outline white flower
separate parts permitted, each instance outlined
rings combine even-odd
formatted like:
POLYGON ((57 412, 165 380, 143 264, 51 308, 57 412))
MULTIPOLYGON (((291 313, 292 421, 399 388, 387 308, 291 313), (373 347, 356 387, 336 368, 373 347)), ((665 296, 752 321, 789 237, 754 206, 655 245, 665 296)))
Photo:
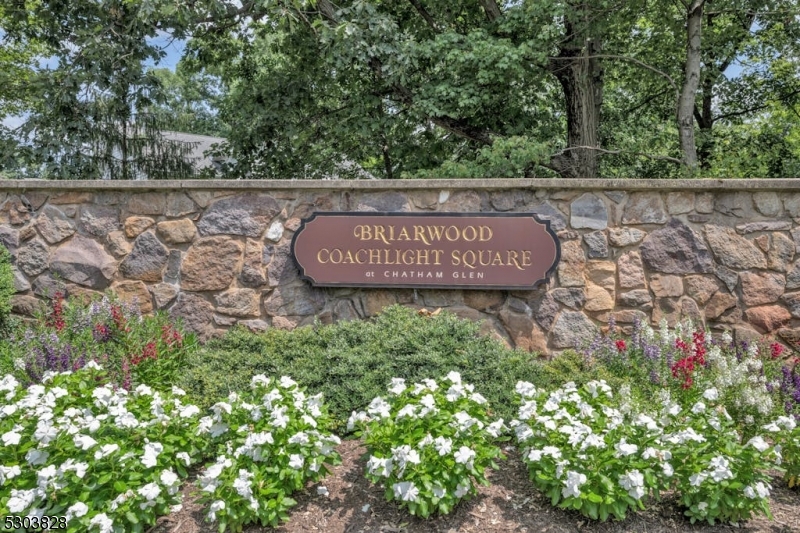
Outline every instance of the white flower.
POLYGON ((304 464, 304 456, 297 454, 291 454, 290 457, 289 466, 294 469, 298 470, 302 468, 304 464))
POLYGON ((348 419, 346 428, 349 433, 354 430, 356 426, 356 423, 363 423, 369 420, 367 413, 364 411, 355 412, 357 411, 353 411, 348 419))
POLYGON ((90 369, 101 370, 102 368, 96 361, 92 360, 85 364, 83 368, 86 369, 90 369))
POLYGON ((389 458, 385 459, 374 456, 371 456, 367 463, 367 470, 373 475, 378 475, 384 477, 390 477, 393 467, 393 459, 389 458))
POLYGON ((507 429, 504 424, 503 418, 498 420, 490 424, 486 427, 486 431, 491 437, 498 438, 501 433, 507 429))
POLYGON ((18 431, 23 428, 20 426, 15 426, 15 428, 10 431, 3 434, 0 438, 3 442, 4 446, 18 445, 21 439, 21 435, 18 431))
POLYGON ((97 441, 87 435, 77 435, 73 438, 75 446, 83 450, 87 450, 97 444, 97 441))
POLYGON ((9 511, 14 514, 21 514, 26 509, 32 505, 36 497, 36 489, 24 490, 11 489, 11 496, 7 503, 9 511))
POLYGON ((252 377, 251 382, 251 386, 255 388, 256 386, 260 385, 266 387, 270 384, 270 379, 263 374, 259 374, 252 377))
POLYGON ((690 477, 690 485, 695 487, 699 487, 708 476, 709 475, 703 472, 698 473, 694 474, 690 477))
POLYGON ((454 383, 448 390, 446 394, 447 401, 453 402, 457 401, 460 397, 465 396, 465 388, 459 383, 454 383))
POLYGON ((551 446, 546 446, 542 449, 542 453, 551 457, 555 460, 561 459, 562 455, 561 451, 557 447, 551 446))
POLYGON ((392 378, 391 383, 388 389, 389 392, 395 395, 400 395, 407 388, 405 383, 405 379, 401 378, 392 378))
POLYGON ((297 385, 297 382, 287 376, 282 376, 279 381, 280 386, 287 389, 297 385))
POLYGON ((466 446, 461 446, 457 452, 456 451, 454 455, 456 463, 461 464, 467 464, 477 455, 473 450, 466 446))
POLYGON ((79 502, 74 504, 67 509, 65 515, 68 523, 72 518, 77 517, 81 517, 85 515, 88 511, 88 506, 81 502, 79 502))
POLYGON ((706 502, 700 502, 698 505, 698 510, 702 512, 705 512, 708 507, 708 503, 706 502))
POLYGON ((212 503, 209 508, 209 513, 208 511, 207 517, 209 521, 216 521, 216 513, 221 510, 224 510, 226 506, 224 501, 218 500, 212 503))
POLYGON ((480 405, 486 404, 487 400, 481 394, 477 393, 472 393, 470 396, 470 400, 480 405))
POLYGON ((367 412, 370 414, 378 416, 381 418, 386 418, 390 416, 390 405, 386 402, 380 397, 375 397, 372 401, 368 407, 367 412))
POLYGON ((619 477, 619 483, 623 489, 628 490, 628 494, 635 499, 640 499, 644 494, 644 478, 642 473, 637 470, 632 470, 619 477))
POLYGON ((393 489, 395 497, 405 501, 415 502, 418 499, 419 491, 416 487, 413 482, 401 482, 393 484, 393 489))
POLYGON ((702 413, 706 410, 706 405, 702 402, 696 402, 691 409, 692 413, 693 413, 697 414, 702 413))
POLYGON ((518 381, 515 387, 515 391, 523 397, 533 397, 536 393, 536 387, 532 383, 523 381, 518 381))
POLYGON ((769 448, 769 444, 760 436, 756 436, 751 438, 746 445, 751 445, 760 452, 763 452, 769 448))
POLYGON ((636 445, 627 443, 625 438, 622 438, 619 443, 615 444, 616 457, 623 457, 631 455, 638 451, 638 446, 636 445))
POLYGON ((46 462, 49 456, 49 452, 41 450, 35 449, 30 449, 26 454, 26 459, 30 464, 35 466, 43 464, 46 462))
POLYGON ((420 397, 419 403, 427 409, 431 410, 435 408, 435 399, 432 394, 427 394, 421 398, 420 397))
POLYGON ((727 479, 731 479, 735 477, 729 466, 729 460, 721 456, 716 456, 710 462, 710 467, 713 468, 710 475, 714 481, 719 482, 727 479))
POLYGON ((718 400, 719 396, 718 390, 715 388, 709 388, 703 393, 703 397, 707 400, 710 401, 714 401, 718 400))
POLYGON ((113 443, 111 444, 106 444, 101 446, 99 450, 95 451, 94 456, 95 460, 99 460, 111 454, 120 449, 118 444, 113 443))
POLYGON ((674 470, 670 463, 666 462, 662 464, 662 470, 664 474, 666 477, 670 477, 674 474, 674 470))
POLYGON ((12 479, 17 476, 21 474, 21 470, 18 465, 14 465, 10 467, 7 467, 0 465, 0 487, 4 484, 7 479, 12 479))
POLYGON ((452 448, 452 441, 450 438, 442 437, 438 437, 434 439, 434 447, 441 457, 449 454, 452 448))
POLYGON ((104 513, 100 513, 92 518, 90 522, 90 526, 97 526, 101 533, 112 533, 113 529, 113 521, 104 513))
POLYGON ((186 466, 189 466, 191 462, 191 458, 187 452, 180 452, 176 454, 177 458, 184 462, 186 466))
POLYGON ((150 503, 159 496, 161 492, 161 488, 155 483, 151 482, 143 486, 137 490, 137 493, 150 503))
POLYGON ((16 390, 19 386, 19 382, 10 374, 6 374, 0 381, 0 392, 12 392, 16 390))
POLYGON ((446 493, 445 489, 440 486, 436 485, 432 489, 433 494, 435 498, 440 498, 444 497, 446 493))
POLYGON ((527 420, 536 415, 537 406, 537 402, 534 400, 523 401, 519 408, 518 417, 521 420, 527 420))
POLYGON ((458 484, 456 490, 454 494, 456 498, 460 498, 467 494, 471 487, 471 482, 467 480, 458 484))
POLYGON ((573 497, 579 497, 581 493, 579 487, 587 481, 586 475, 584 474, 572 471, 567 471, 567 477, 564 481, 564 488, 562 488, 562 495, 564 498, 573 497))
POLYGON ((288 443, 291 444, 296 444, 305 445, 309 444, 310 440, 306 432, 301 431, 289 438, 288 443))
POLYGON ((461 384, 461 377, 460 373, 454 371, 450 371, 446 377, 451 383, 456 384, 461 384))
POLYGON ((242 498, 249 499, 253 497, 251 480, 255 475, 244 469, 240 469, 238 477, 233 483, 233 487, 242 498))
POLYGON ((194 405, 188 405, 180 409, 179 414, 180 418, 187 418, 191 417, 200 413, 200 409, 194 405))
POLYGON ((543 454, 542 450, 532 449, 529 452, 527 457, 529 461, 536 462, 540 461, 543 454))
POLYGON ((405 417, 416 418, 416 411, 419 406, 415 404, 408 404, 399 410, 395 420, 399 420, 405 417))
POLYGON ((145 443, 144 451, 141 462, 145 467, 150 468, 156 466, 157 462, 157 458, 159 454, 163 451, 163 445, 157 442, 151 443, 145 443))

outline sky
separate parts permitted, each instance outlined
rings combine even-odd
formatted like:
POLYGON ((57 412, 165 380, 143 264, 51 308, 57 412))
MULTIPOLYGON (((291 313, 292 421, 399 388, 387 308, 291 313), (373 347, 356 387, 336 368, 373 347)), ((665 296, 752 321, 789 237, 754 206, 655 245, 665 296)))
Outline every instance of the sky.
POLYGON ((174 72, 185 48, 186 41, 175 39, 165 33, 163 33, 157 37, 147 41, 154 44, 165 51, 166 55, 157 65, 150 61, 146 62, 147 66, 155 66, 159 68, 168 68, 174 72))

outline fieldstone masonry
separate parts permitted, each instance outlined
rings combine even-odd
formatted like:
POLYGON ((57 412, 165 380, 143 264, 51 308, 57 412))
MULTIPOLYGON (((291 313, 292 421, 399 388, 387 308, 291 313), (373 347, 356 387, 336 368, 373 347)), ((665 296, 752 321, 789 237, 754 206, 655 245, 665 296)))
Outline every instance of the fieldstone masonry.
POLYGON ((238 323, 259 331, 271 328, 289 329, 308 324, 370 317, 395 302, 413 307, 444 308, 460 316, 482 322, 482 330, 522 349, 549 353, 587 343, 611 319, 628 329, 635 319, 672 324, 688 317, 718 332, 726 328, 742 339, 767 334, 788 343, 800 336, 800 180, 675 181, 433 180, 405 182, 209 181, 185 182, 6 182, 0 190, 0 241, 10 250, 14 263, 14 312, 28 317, 54 291, 86 296, 109 289, 147 313, 163 309, 207 340, 238 323), (550 282, 530 291, 315 288, 301 280, 290 255, 290 242, 302 219, 316 211, 533 212, 549 219, 561 242, 561 261, 550 282))

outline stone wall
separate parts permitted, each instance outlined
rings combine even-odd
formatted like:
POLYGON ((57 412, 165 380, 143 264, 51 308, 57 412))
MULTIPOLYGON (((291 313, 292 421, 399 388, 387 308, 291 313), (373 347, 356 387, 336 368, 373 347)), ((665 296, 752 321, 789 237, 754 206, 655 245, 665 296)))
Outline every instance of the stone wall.
POLYGON ((800 180, 672 181, 616 180, 431 180, 427 181, 313 182, 309 181, 71 182, 8 181, 0 189, 0 239, 13 254, 16 290, 12 305, 17 314, 30 315, 46 296, 58 290, 77 295, 113 290, 124 299, 138 302, 144 313, 163 308, 205 338, 217 335, 237 322, 258 330, 368 317, 397 302, 415 307, 444 308, 466 318, 483 321, 483 329, 521 348, 550 353, 582 344, 612 317, 624 327, 638 317, 656 324, 665 318, 672 325, 686 316, 715 330, 730 329, 741 337, 767 333, 791 342, 800 336, 800 260, 794 260, 800 246, 800 180), (554 278, 534 291, 505 291, 313 288, 300 279, 289 252, 291 238, 301 220, 316 211, 535 212, 550 220, 562 243, 561 263, 554 278))

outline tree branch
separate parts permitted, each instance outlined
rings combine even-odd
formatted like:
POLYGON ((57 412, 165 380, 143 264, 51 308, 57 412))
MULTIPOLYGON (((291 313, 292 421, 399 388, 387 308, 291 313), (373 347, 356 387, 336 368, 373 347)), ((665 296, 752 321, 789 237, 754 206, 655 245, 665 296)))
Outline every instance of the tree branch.
POLYGON ((502 17, 502 12, 499 7, 495 0, 479 0, 484 10, 488 20, 492 22, 502 17))
MULTIPOLYGON (((660 70, 639 60, 631 57, 608 54, 593 54, 594 55, 583 56, 588 59, 594 58, 609 59, 615 59, 630 62, 655 73, 665 78, 677 94, 680 92, 676 83, 672 77, 660 70)), ((572 58, 566 57, 549 57, 549 61, 572 60, 572 58)))
POLYGON ((663 156, 638 152, 633 152, 622 150, 611 150, 590 146, 575 146, 565 148, 553 154, 552 158, 553 158, 563 155, 567 152, 572 150, 585 149, 598 151, 602 154, 613 155, 633 155, 643 157, 654 160, 662 160, 671 162, 679 165, 683 163, 681 159, 668 156, 663 156))
POLYGON ((422 17, 426 22, 430 28, 437 32, 438 32, 436 25, 434 20, 424 7, 420 3, 418 0, 408 0, 416 10, 422 17))

